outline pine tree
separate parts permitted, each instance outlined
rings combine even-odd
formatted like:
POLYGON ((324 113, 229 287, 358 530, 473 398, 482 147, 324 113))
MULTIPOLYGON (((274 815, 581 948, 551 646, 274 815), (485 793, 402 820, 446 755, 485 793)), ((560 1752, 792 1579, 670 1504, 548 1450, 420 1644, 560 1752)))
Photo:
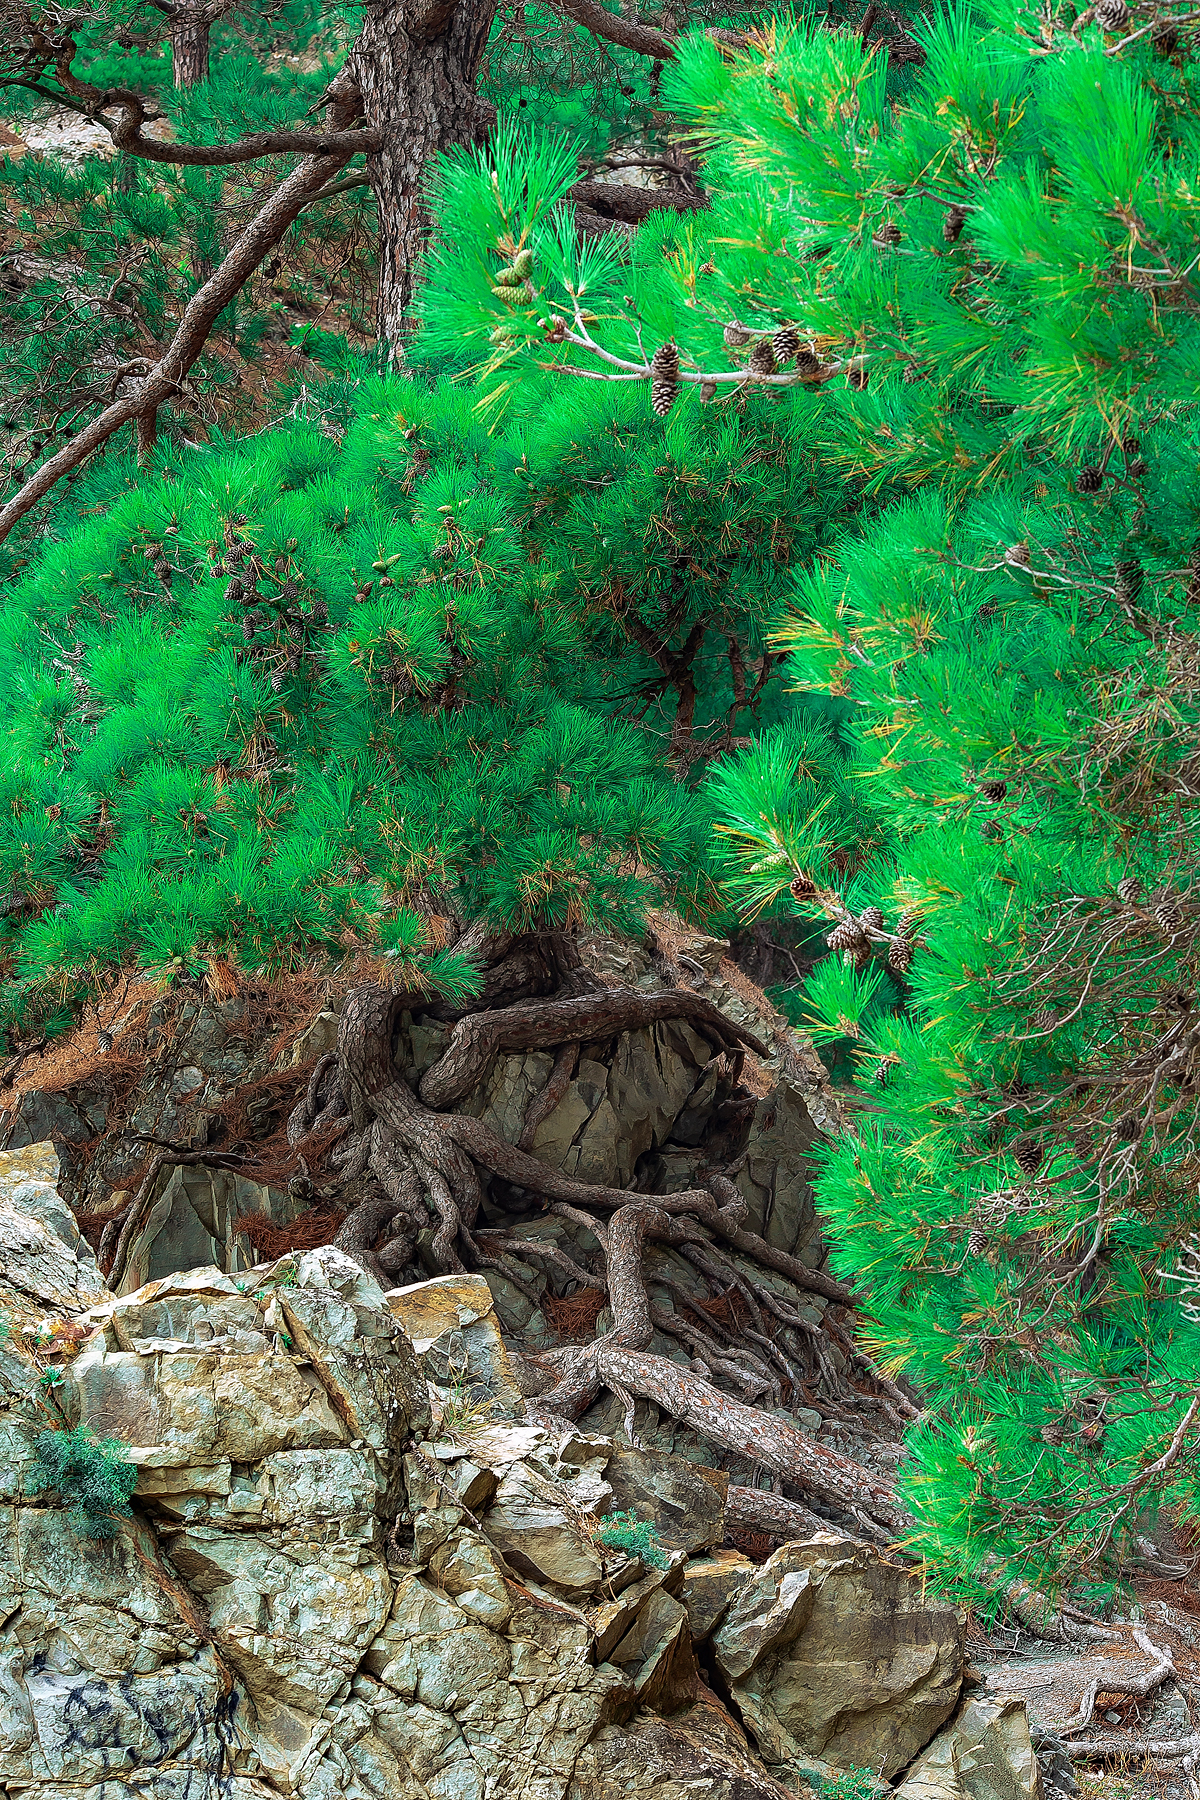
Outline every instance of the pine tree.
MULTIPOLYGON (((1014 1578, 1100 1587, 1121 1570, 1141 1515, 1174 1501, 1195 1508, 1200 1337, 1170 1284, 1196 1223, 1193 1156, 1197 1081, 1189 1019, 1197 984, 1191 765, 1199 620, 1186 564, 1195 533, 1193 410, 1200 334, 1188 288, 1192 235, 1188 195, 1160 174, 1200 147, 1191 54, 1166 70, 1146 35, 1114 48, 1115 12, 1081 32, 985 6, 938 13, 916 33, 926 57, 891 103, 886 66, 855 36, 782 22, 736 58, 693 37, 669 77, 671 100, 708 142, 712 217, 672 227, 672 251, 635 287, 549 230, 554 200, 529 226, 542 271, 536 311, 493 352, 519 366, 536 329, 571 364, 648 380, 644 327, 678 343, 683 383, 741 395, 746 351, 795 321, 820 358, 819 381, 775 373, 786 428, 846 479, 862 510, 832 556, 802 574, 776 634, 795 688, 843 704, 849 776, 871 808, 851 847, 837 843, 830 794, 807 796, 803 755, 783 725, 713 772, 708 789, 730 852, 729 890, 750 911, 793 903, 827 938, 804 999, 818 1037, 872 1084, 859 1131, 828 1148, 818 1189, 845 1275, 871 1270, 874 1353, 930 1396, 902 1486, 932 1571, 979 1600, 1002 1594, 1014 1578), (1084 1437, 1057 1422, 1084 1404, 1103 1406, 1104 1430, 1084 1437), (1132 265, 1147 236, 1156 244, 1156 273, 1132 265), (962 150, 981 133, 991 146, 985 168, 962 150), (860 925, 867 906, 884 914, 878 941, 860 925), (810 95, 801 127, 781 94, 810 95)), ((471 301, 468 275, 496 236, 481 214, 434 279, 439 305, 483 344, 491 308, 471 301)))

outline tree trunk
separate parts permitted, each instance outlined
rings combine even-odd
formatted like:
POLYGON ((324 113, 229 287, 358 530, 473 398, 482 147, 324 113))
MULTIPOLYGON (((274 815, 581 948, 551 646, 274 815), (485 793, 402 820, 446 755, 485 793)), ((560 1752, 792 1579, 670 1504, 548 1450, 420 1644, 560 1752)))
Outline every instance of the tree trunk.
POLYGON ((188 89, 209 79, 209 65, 210 18, 207 11, 180 10, 172 20, 171 41, 174 83, 177 89, 188 89))
POLYGON ((367 10, 361 35, 348 61, 349 72, 358 80, 367 122, 384 130, 384 147, 367 157, 367 168, 379 207, 380 255, 377 332, 395 359, 401 343, 403 324, 429 227, 423 192, 428 159, 456 144, 483 143, 493 122, 494 109, 478 99, 474 88, 496 8, 496 0, 397 0, 367 10))

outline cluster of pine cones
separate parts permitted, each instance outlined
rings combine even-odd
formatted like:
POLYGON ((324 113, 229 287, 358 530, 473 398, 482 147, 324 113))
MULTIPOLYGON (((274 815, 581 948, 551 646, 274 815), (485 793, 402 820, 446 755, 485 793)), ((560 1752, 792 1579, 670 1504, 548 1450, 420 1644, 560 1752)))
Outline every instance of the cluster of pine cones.
MULTIPOLYGON (((781 325, 772 335, 759 335, 735 320, 724 328, 724 341, 729 348, 742 348, 754 341, 754 346, 746 365, 748 375, 762 379, 770 378, 794 361, 799 375, 810 374, 819 367, 818 357, 803 344, 798 330, 792 325, 781 325)), ((664 417, 671 411, 680 392, 679 350, 674 342, 667 342, 655 351, 650 364, 652 409, 657 416, 664 417)))
MULTIPOLYGON (((883 932, 885 916, 877 906, 869 906, 858 917, 852 916, 835 925, 826 935, 826 945, 832 951, 841 951, 858 967, 864 967, 871 954, 871 934, 883 932)), ((897 924, 895 935, 888 948, 886 963, 893 973, 904 974, 913 960, 915 919, 910 913, 904 913, 897 924)))

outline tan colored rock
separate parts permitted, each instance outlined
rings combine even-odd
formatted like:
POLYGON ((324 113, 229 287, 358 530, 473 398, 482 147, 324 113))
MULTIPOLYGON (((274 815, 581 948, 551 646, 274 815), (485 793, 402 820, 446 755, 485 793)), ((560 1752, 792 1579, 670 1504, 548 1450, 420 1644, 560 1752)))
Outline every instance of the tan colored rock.
POLYGON ((659 1587, 649 1595, 630 1629, 610 1653, 608 1660, 625 1674, 634 1688, 639 1704, 669 1713, 695 1696, 698 1685, 698 1672, 685 1608, 672 1596, 659 1587))
POLYGON ((705 1643, 721 1623, 736 1596, 756 1575, 756 1565, 737 1550, 716 1548, 704 1556, 690 1560, 685 1567, 680 1597, 687 1611, 693 1642, 705 1643))
POLYGON ((779 1549, 732 1605, 713 1641, 718 1659, 733 1685, 739 1708, 765 1762, 781 1765, 802 1755, 820 1757, 841 1767, 873 1768, 888 1777, 907 1765, 954 1712, 962 1685, 964 1624, 955 1609, 923 1597, 920 1581, 902 1568, 885 1563, 873 1550, 848 1546, 834 1536, 820 1535, 779 1549), (804 1597, 801 1576, 808 1581, 812 1604, 804 1597), (790 1586, 795 1606, 787 1605, 790 1586))
POLYGON ((294 1355, 281 1353, 243 1357, 183 1349, 162 1354, 105 1350, 102 1339, 86 1347, 70 1369, 78 1393, 81 1421, 102 1436, 122 1437, 131 1447, 132 1460, 151 1466, 184 1466, 222 1461, 254 1462, 283 1449, 337 1445, 351 1435, 334 1410, 318 1374, 294 1355))
MULTIPOLYGON (((611 1577, 608 1571, 598 1600, 587 1609, 587 1616, 595 1634, 595 1653, 597 1662, 605 1661, 631 1628, 652 1594, 661 1588, 677 1596, 684 1576, 685 1560, 682 1552, 675 1552, 667 1568, 646 1570, 638 1579, 622 1581, 611 1577)), ((632 1559, 628 1567, 635 1575, 642 1565, 632 1559)))
POLYGON ((321 1011, 297 1038, 292 1047, 289 1061, 293 1066, 314 1060, 336 1050, 339 1021, 339 1015, 330 1011, 321 1011))
POLYGON ((515 1568, 564 1589, 568 1594, 585 1594, 595 1587, 603 1573, 603 1559, 572 1504, 566 1484, 554 1482, 522 1465, 513 1465, 500 1482, 483 1522, 488 1535, 515 1568))
POLYGON ((46 1312, 77 1313, 107 1294, 89 1246, 80 1234, 71 1210, 58 1195, 59 1157, 53 1143, 45 1142, 0 1152, 0 1297, 11 1329, 30 1321, 40 1321, 46 1312))
POLYGON ((481 1275, 448 1275, 387 1293, 386 1302, 392 1314, 403 1327, 421 1363, 426 1378, 461 1404, 477 1410, 482 1418, 524 1418, 524 1402, 504 1347, 489 1285, 481 1275))
POLYGON ((229 1462, 183 1468, 141 1468, 136 1496, 162 1520, 230 1527, 323 1527, 324 1542, 373 1542, 378 1534, 376 1515, 383 1495, 384 1479, 376 1456, 366 1449, 332 1448, 283 1451, 233 1473, 229 1462))
POLYGON ((940 1733, 917 1760, 895 1793, 907 1800, 1042 1800, 1042 1786, 1037 1759, 1031 1741, 1025 1700, 1021 1699, 993 1700, 968 1699, 950 1725, 940 1733))
POLYGON ((751 1582, 744 1585, 733 1600, 714 1641, 718 1665, 731 1684, 745 1678, 769 1656, 776 1662, 800 1635, 812 1615, 816 1590, 808 1569, 787 1567, 778 1552, 751 1582))

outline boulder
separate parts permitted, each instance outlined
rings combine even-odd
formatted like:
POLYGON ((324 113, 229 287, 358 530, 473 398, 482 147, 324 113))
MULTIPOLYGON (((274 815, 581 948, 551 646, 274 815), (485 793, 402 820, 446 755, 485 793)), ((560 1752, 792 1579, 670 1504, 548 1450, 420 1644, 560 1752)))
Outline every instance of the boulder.
POLYGON ((652 1524, 664 1547, 694 1552, 720 1543, 725 1532, 724 1504, 730 1478, 724 1472, 699 1468, 680 1457, 648 1454, 640 1450, 620 1448, 608 1458, 604 1476, 612 1490, 612 1510, 627 1511, 652 1524))
POLYGON ((642 1574, 640 1562, 631 1558, 623 1581, 606 1567, 606 1576, 598 1602, 588 1609, 587 1615, 595 1636, 596 1661, 604 1661, 627 1634, 655 1592, 661 1589, 678 1596, 682 1578, 686 1580, 686 1561, 682 1552, 675 1552, 664 1568, 652 1568, 642 1574))
POLYGON ((734 1599, 756 1576, 756 1566, 737 1550, 719 1548, 689 1561, 684 1570, 681 1597, 688 1614, 689 1624, 694 1643, 705 1643, 721 1623, 734 1599))
POLYGON ((47 1314, 77 1313, 107 1294, 91 1250, 79 1231, 73 1214, 58 1192, 61 1165, 54 1144, 41 1142, 31 1146, 0 1152, 0 1300, 11 1326, 17 1321, 42 1321, 47 1314))
POLYGON ((626 1727, 609 1726, 600 1731, 582 1753, 566 1800, 700 1800, 795 1800, 795 1789, 783 1787, 749 1752, 741 1732, 709 1689, 701 1688, 695 1705, 668 1720, 643 1711, 626 1727))
POLYGON ((584 1595, 593 1590, 603 1575, 603 1559, 574 1504, 566 1485, 542 1475, 525 1465, 513 1465, 500 1481, 493 1501, 483 1519, 487 1534, 515 1569, 563 1589, 568 1595, 584 1595))
POLYGON ((635 1693, 638 1703, 666 1714, 696 1697, 698 1672, 685 1608, 660 1586, 652 1591, 638 1612, 633 1625, 610 1652, 608 1660, 625 1674, 635 1693))
POLYGON ((475 1416, 483 1419, 524 1418, 525 1405, 502 1341, 489 1283, 480 1275, 461 1274, 444 1276, 386 1293, 386 1304, 412 1344, 425 1375, 459 1419, 475 1416))
POLYGON ((964 1625, 956 1609, 927 1600, 917 1577, 868 1550, 827 1533, 780 1548, 735 1599, 713 1640, 716 1655, 762 1757, 769 1764, 782 1764, 802 1755, 819 1757, 842 1767, 872 1768, 888 1778, 907 1765, 954 1712, 962 1685, 964 1625))
POLYGON ((895 1793, 907 1800, 1042 1800, 1042 1785, 1024 1699, 991 1700, 978 1698, 967 1700, 950 1725, 940 1732, 911 1768, 895 1793))

